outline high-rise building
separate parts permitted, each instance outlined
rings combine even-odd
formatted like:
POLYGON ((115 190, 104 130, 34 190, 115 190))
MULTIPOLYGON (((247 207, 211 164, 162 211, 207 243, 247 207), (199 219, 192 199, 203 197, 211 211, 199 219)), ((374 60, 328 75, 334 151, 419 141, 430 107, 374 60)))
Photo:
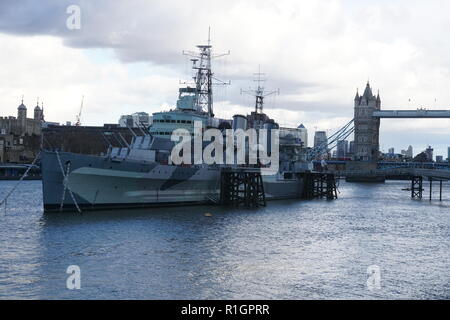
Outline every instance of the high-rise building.
POLYGON ((323 151, 321 155, 329 154, 328 153, 328 145, 327 147, 328 141, 327 136, 325 131, 316 131, 314 137, 314 148, 321 148, 323 151))
POLYGON ((448 147, 448 152, 447 161, 450 162, 450 147, 448 147))
POLYGON ((300 124, 297 129, 300 131, 300 138, 303 143, 304 147, 306 148, 308 145, 308 135, 306 127, 302 124, 300 124))
POLYGON ((347 157, 348 153, 348 141, 346 140, 339 140, 337 143, 337 150, 336 154, 337 158, 343 158, 347 157))
POLYGON ((413 147, 410 145, 406 151, 405 155, 407 158, 411 158, 412 160, 413 156, 413 147))
POLYGON ((355 151, 355 143, 354 141, 350 141, 349 144, 349 151, 348 149, 349 154, 353 155, 355 151))
POLYGON ((326 144, 327 144, 328 139, 325 131, 316 131, 314 137, 314 148, 315 148, 321 145, 326 144))
POLYGON ((392 155, 395 154, 395 149, 392 147, 388 149, 388 153, 392 155))

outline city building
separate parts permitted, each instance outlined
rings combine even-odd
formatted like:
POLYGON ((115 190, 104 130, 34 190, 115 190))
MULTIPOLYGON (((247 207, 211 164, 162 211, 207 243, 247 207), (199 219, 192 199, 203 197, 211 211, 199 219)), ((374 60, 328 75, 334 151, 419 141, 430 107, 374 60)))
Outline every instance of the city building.
POLYGON ((27 118, 27 108, 24 104, 22 99, 22 103, 18 106, 17 118, 12 116, 4 117, 0 117, 0 134, 5 135, 11 134, 17 136, 22 136, 41 135, 42 123, 44 119, 43 109, 38 105, 34 108, 33 118, 27 118))
POLYGON ((441 155, 437 155, 436 158, 436 162, 444 162, 443 156, 441 155))
POLYGON ((353 156, 355 151, 355 143, 354 141, 350 141, 349 144, 349 155, 353 156))
POLYGON ((348 141, 346 140, 339 140, 337 143, 336 157, 339 158, 346 158, 348 155, 348 141))
POLYGON ((411 158, 412 160, 413 156, 413 147, 410 145, 407 150, 405 155, 406 155, 407 158, 411 158))
POLYGON ((303 143, 305 148, 308 147, 308 133, 306 127, 302 124, 300 124, 297 128, 300 132, 300 138, 303 143))
POLYGON ((323 149, 323 153, 320 155, 328 155, 328 153, 329 151, 327 146, 328 142, 327 136, 325 131, 316 131, 314 137, 314 148, 322 147, 320 148, 323 149))
POLYGON ((102 126, 69 126, 65 125, 55 126, 50 126, 43 129, 43 147, 50 150, 58 150, 68 152, 95 155, 103 155, 107 152, 108 148, 117 147, 124 147, 131 142, 133 135, 131 131, 140 136, 143 133, 137 128, 130 129, 125 127, 121 127, 116 124, 105 124, 102 126))
POLYGON ((316 131, 314 137, 314 148, 315 148, 321 145, 326 144, 327 144, 328 141, 327 136, 325 131, 316 131))
POLYGON ((122 115, 119 120, 119 123, 118 121, 120 127, 130 127, 134 128, 139 127, 139 124, 144 125, 142 126, 148 127, 153 124, 152 123, 152 116, 145 112, 137 112, 130 115, 122 115))
POLYGON ((405 159, 405 155, 401 153, 402 154, 395 153, 393 149, 394 148, 390 148, 388 153, 381 154, 379 158, 383 160, 384 161, 403 162, 405 159))
POLYGON ((450 162, 450 147, 448 147, 448 150, 447 161, 450 162))
POLYGON ((39 151, 40 143, 40 138, 42 131, 42 125, 44 121, 44 112, 42 107, 38 103, 34 109, 33 118, 27 118, 27 108, 22 99, 21 103, 17 109, 17 118, 13 116, 4 117, 0 117, 0 162, 22 163, 26 163, 33 160, 39 151))
POLYGON ((406 159, 412 159, 413 157, 413 147, 410 145, 407 150, 402 150, 401 153, 404 157, 406 159))

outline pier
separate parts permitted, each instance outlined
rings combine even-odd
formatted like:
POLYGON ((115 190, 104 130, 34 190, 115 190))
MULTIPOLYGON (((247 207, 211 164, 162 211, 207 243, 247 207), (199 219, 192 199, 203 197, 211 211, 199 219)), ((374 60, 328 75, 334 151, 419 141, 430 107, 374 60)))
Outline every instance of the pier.
POLYGON ((412 169, 411 192, 411 196, 414 200, 414 198, 422 199, 422 193, 423 189, 422 187, 424 178, 427 178, 429 182, 429 200, 432 201, 433 189, 433 181, 439 182, 439 201, 442 201, 443 185, 443 181, 450 181, 450 170, 444 170, 422 169, 412 169))
POLYGON ((223 168, 221 171, 220 204, 237 206, 243 205, 246 207, 255 207, 266 206, 266 201, 263 182, 260 169, 256 168, 223 168))
POLYGON ((440 169, 428 169, 401 167, 399 168, 392 168, 369 170, 344 170, 337 173, 341 177, 345 177, 346 181, 352 182, 354 180, 360 182, 380 182, 384 182, 388 176, 396 177, 396 179, 409 180, 411 181, 411 186, 410 190, 412 199, 423 199, 424 184, 424 180, 429 180, 429 200, 432 201, 433 189, 433 182, 439 182, 439 200, 442 201, 443 185, 443 181, 450 181, 450 170, 440 169), (366 181, 361 180, 361 177, 365 177, 366 181))
POLYGON ((306 172, 302 175, 304 182, 304 188, 302 198, 305 199, 323 199, 332 200, 337 199, 337 191, 335 175, 333 173, 311 172, 306 172))
MULTIPOLYGON (((260 169, 256 168, 224 168, 221 172, 220 199, 218 203, 222 205, 232 205, 237 207, 242 206, 250 208, 266 206, 266 199, 262 177, 260 169)), ((303 179, 303 191, 299 198, 307 200, 318 199, 323 199, 332 200, 337 199, 337 193, 336 178, 333 173, 313 172, 298 173, 299 178, 303 179)))
MULTIPOLYGON (((424 177, 422 176, 412 176, 411 179, 411 198, 414 199, 422 199, 423 197, 423 192, 424 190, 423 185, 423 181, 424 177)), ((442 201, 443 185, 443 181, 447 181, 450 179, 438 178, 433 178, 431 175, 429 178, 428 176, 429 186, 429 200, 432 201, 433 199, 433 182, 435 181, 439 182, 439 201, 442 201)))

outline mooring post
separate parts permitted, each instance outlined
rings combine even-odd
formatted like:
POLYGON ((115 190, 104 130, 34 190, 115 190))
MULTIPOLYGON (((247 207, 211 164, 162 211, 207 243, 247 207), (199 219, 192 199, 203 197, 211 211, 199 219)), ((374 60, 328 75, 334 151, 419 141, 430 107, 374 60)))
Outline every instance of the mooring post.
POLYGON ((412 176, 411 179, 411 198, 415 198, 422 199, 422 188, 423 190, 422 183, 422 177, 420 176, 412 176))
POLYGON ((421 175, 419 178, 419 198, 422 199, 423 185, 423 178, 421 175))
POLYGON ((430 188, 429 199, 431 202, 432 198, 432 177, 429 178, 430 184, 430 188))
POLYGON ((443 184, 442 180, 440 180, 440 201, 442 201, 442 186, 443 184))

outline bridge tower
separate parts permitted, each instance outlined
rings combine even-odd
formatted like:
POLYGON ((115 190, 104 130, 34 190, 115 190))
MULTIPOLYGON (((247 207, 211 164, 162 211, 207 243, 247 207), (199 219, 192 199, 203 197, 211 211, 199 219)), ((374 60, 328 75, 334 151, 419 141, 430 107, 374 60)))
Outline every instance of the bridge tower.
POLYGON ((379 135, 380 119, 372 116, 374 112, 380 110, 381 102, 379 92, 376 97, 372 92, 369 82, 368 81, 366 87, 362 96, 360 96, 358 91, 357 91, 354 102, 354 124, 355 128, 354 137, 355 153, 354 160, 374 163, 378 161, 379 147, 379 135))

